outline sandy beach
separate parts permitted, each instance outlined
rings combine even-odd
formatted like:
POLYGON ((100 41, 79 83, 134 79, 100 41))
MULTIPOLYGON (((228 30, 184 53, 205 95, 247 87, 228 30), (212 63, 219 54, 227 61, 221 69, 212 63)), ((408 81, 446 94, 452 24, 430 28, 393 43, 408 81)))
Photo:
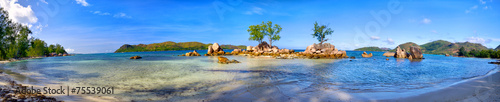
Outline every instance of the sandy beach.
POLYGON ((446 88, 431 92, 416 96, 404 98, 395 99, 387 100, 380 100, 383 101, 392 101, 415 102, 427 102, 431 101, 446 102, 452 101, 465 102, 496 102, 500 101, 500 74, 497 66, 497 70, 491 70, 497 72, 490 72, 490 75, 481 76, 479 77, 473 78, 464 82, 459 83, 446 88))
MULTIPOLYGON (((250 83, 243 80, 234 80, 214 86, 206 87, 202 87, 202 89, 213 90, 206 94, 195 94, 199 92, 192 89, 188 90, 193 92, 180 92, 174 94, 180 94, 181 97, 169 94, 165 94, 167 98, 154 98, 151 100, 160 101, 293 101, 306 102, 311 101, 315 102, 326 101, 380 101, 384 102, 401 101, 406 102, 447 101, 479 102, 484 101, 488 102, 495 101, 500 101, 500 76, 498 64, 495 69, 490 71, 488 74, 464 80, 440 89, 433 89, 434 91, 419 94, 412 96, 399 97, 391 96, 399 93, 385 94, 359 94, 351 92, 346 92, 335 85, 322 86, 321 84, 309 83, 305 81, 278 81, 266 78, 258 80, 258 83, 250 83), (297 84, 305 84, 303 85, 295 85, 297 84)), ((94 101, 105 102, 138 100, 139 101, 148 101, 129 97, 118 97, 106 95, 95 96, 85 95, 72 95, 68 96, 64 95, 47 95, 48 97, 52 97, 62 101, 94 101)), ((0 74, 0 85, 2 88, 6 88, 9 82, 14 79, 15 75, 8 75, 5 71, 0 74)), ((57 84, 31 85, 16 81, 16 83, 26 86, 34 86, 35 88, 48 87, 53 87, 62 86, 57 84)), ((258 73, 257 71, 254 73, 250 72, 244 73, 237 73, 239 77, 251 77, 258 73)), ((219 71, 226 70, 226 67, 222 67, 219 71)), ((248 60, 241 60, 244 62, 248 63, 248 60)), ((268 60, 276 60, 274 59, 270 59, 262 58, 268 60)), ((302 60, 305 61, 312 61, 310 60, 302 60)))

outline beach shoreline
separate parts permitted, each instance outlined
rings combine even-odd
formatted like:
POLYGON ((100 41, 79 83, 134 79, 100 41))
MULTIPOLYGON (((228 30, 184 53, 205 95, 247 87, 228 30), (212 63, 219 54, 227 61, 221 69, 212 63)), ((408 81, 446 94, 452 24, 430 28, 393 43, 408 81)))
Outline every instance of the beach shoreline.
POLYGON ((497 66, 497 68, 491 71, 496 71, 483 76, 480 76, 460 82, 444 88, 429 92, 415 96, 411 96, 407 97, 393 99, 381 100, 377 101, 393 101, 416 102, 441 101, 439 102, 448 101, 471 102, 487 102, 500 101, 500 71, 497 66))
MULTIPOLYGON (((314 100, 325 101, 331 100, 336 101, 411 101, 409 102, 416 101, 500 101, 500 80, 500 71, 498 71, 499 67, 497 67, 485 75, 475 77, 458 82, 454 84, 437 89, 433 91, 427 92, 413 96, 409 96, 385 99, 370 99, 366 97, 360 96, 350 93, 339 91, 332 91, 330 90, 307 93, 311 95, 297 95, 291 99, 282 98, 287 96, 275 95, 276 93, 295 92, 293 91, 285 91, 286 87, 278 87, 284 89, 272 89, 274 93, 269 95, 261 93, 256 96, 242 91, 246 91, 245 87, 233 86, 239 82, 232 83, 233 85, 224 86, 222 89, 231 89, 229 90, 216 90, 216 92, 207 96, 193 97, 177 99, 165 99, 167 100, 190 101, 203 101, 231 100, 236 101, 236 100, 259 101, 273 101, 268 99, 277 99, 280 101, 310 101, 314 100)), ((48 96, 50 97, 54 97, 59 100, 66 101, 130 101, 129 98, 106 96, 107 95, 99 96, 73 95, 69 96, 48 96)), ((258 88, 257 90, 269 90, 265 88, 258 88)), ((3 85, 9 81, 0 81, 3 85)), ((8 76, 15 77, 5 73, 1 73, 8 76)), ((58 86, 57 85, 47 85, 50 86, 58 86)), ((260 58, 267 58, 265 57, 257 57, 260 58)), ((33 85, 25 84, 29 86, 33 85)), ((24 85, 24 83, 19 83, 24 85)))

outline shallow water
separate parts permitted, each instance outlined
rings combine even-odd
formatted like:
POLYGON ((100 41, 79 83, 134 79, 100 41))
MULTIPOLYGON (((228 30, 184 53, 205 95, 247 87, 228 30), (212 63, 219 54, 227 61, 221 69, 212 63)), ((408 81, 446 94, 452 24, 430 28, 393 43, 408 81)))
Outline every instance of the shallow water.
MULTIPOLYGON (((357 57, 353 59, 287 59, 253 58, 245 56, 225 56, 231 59, 235 59, 243 63, 233 64, 217 64, 217 57, 195 57, 175 56, 189 51, 164 51, 160 52, 107 53, 103 54, 80 54, 73 56, 40 58, 4 64, 0 65, 0 70, 6 70, 16 77, 16 80, 26 83, 41 85, 48 84, 56 84, 74 86, 94 86, 115 87, 118 91, 114 96, 125 99, 142 100, 172 100, 195 99, 220 99, 230 95, 229 99, 236 97, 242 97, 257 101, 261 98, 272 97, 276 100, 284 100, 296 97, 315 97, 319 94, 333 92, 344 94, 335 96, 339 98, 346 97, 366 99, 375 99, 403 97, 427 92, 448 86, 467 79, 484 75, 499 66, 487 63, 495 60, 489 59, 446 57, 441 55, 423 54, 426 59, 419 61, 413 61, 382 56, 383 52, 371 52, 374 56, 370 58, 362 58, 360 51, 347 51, 347 55, 357 57), (138 60, 131 60, 127 58, 137 55, 144 57, 138 60)), ((206 50, 201 50, 197 52, 206 52, 206 50)))

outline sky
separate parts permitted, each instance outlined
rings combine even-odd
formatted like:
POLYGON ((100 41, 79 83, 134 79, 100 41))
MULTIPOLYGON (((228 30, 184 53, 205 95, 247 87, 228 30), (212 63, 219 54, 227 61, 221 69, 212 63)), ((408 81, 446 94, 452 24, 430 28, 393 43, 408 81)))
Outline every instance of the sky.
POLYGON ((326 25, 335 31, 332 35, 327 36, 328 42, 343 50, 351 50, 362 47, 373 46, 393 48, 402 43, 413 42, 420 45, 437 40, 444 40, 452 42, 467 42, 480 43, 489 48, 494 48, 500 45, 500 1, 494 0, 366 0, 242 0, 0 0, 0 6, 6 10, 13 21, 29 26, 33 32, 32 37, 43 39, 49 44, 61 44, 70 53, 108 53, 113 52, 124 44, 142 44, 159 43, 167 41, 182 42, 196 41, 204 43, 212 43, 254 46, 259 42, 249 40, 248 26, 270 21, 282 27, 281 40, 271 43, 281 48, 296 49, 304 49, 309 45, 320 42, 311 36, 314 22, 326 25))

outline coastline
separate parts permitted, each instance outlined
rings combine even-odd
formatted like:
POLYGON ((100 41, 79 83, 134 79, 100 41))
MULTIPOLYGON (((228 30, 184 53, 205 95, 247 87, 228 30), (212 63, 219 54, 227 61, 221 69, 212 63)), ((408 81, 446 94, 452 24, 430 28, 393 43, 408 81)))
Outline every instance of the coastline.
MULTIPOLYGON (((349 98, 339 97, 343 95, 348 95, 348 93, 340 92, 341 91, 332 92, 335 96, 322 95, 321 92, 316 93, 302 97, 293 98, 292 100, 299 99, 297 100, 306 101, 309 99, 314 99, 318 96, 326 96, 317 98, 317 100, 327 101, 320 98, 324 98, 330 100, 353 101, 418 101, 500 101, 499 98, 500 90, 494 90, 496 89, 500 89, 500 81, 497 79, 500 79, 500 71, 496 70, 492 70, 492 71, 485 75, 475 77, 458 82, 452 85, 448 86, 429 92, 424 93, 414 96, 403 97, 399 98, 374 100, 366 99, 358 97, 349 98), (493 82, 489 81, 493 79, 493 82)), ((204 97, 197 101, 206 100, 225 100, 224 98, 227 98, 231 100, 235 100, 242 99, 249 100, 257 99, 260 97, 263 99, 267 97, 266 94, 259 94, 257 97, 255 96, 244 94, 236 96, 238 97, 231 96, 231 94, 240 92, 246 89, 235 89, 238 91, 232 92, 228 92, 224 90, 217 90, 218 92, 214 93, 214 95, 219 95, 222 97, 217 97, 213 99, 209 99, 212 97, 204 97)), ((94 96, 74 95, 68 96, 51 96, 63 101, 123 101, 127 99, 113 97, 109 96, 94 96)), ((191 99, 179 99, 185 101, 196 101, 191 99)), ((225 86, 225 89, 230 89, 235 86, 225 86)), ((268 58, 263 56, 259 56, 259 58, 268 58)), ((279 89, 274 91, 278 92, 283 89, 279 89)), ((1 81, 2 85, 4 85, 5 81, 1 81)), ((58 86, 56 85, 47 85, 50 86, 58 86)), ((497 70, 500 67, 496 67, 497 70)), ((286 99, 281 101, 287 101, 286 99)), ((6 75, 8 74, 2 73, 6 75)), ((12 77, 14 76, 8 75, 12 77)))
POLYGON ((489 102, 500 101, 500 71, 498 66, 496 69, 492 70, 497 72, 491 72, 486 75, 477 77, 470 79, 466 80, 463 82, 459 82, 453 85, 440 89, 430 92, 425 93, 420 95, 400 98, 395 99, 379 100, 380 101, 394 101, 415 102, 419 102, 438 101, 442 102, 445 101, 474 102, 489 102))

